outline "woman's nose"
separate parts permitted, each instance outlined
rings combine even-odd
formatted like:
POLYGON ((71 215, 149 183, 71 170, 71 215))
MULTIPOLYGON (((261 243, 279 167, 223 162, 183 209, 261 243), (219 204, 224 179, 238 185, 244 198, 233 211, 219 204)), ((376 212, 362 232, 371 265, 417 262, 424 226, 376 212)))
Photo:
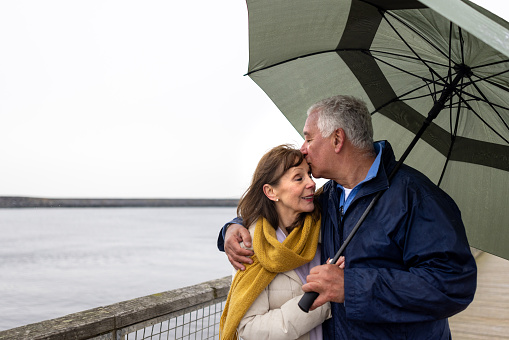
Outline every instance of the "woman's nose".
POLYGON ((316 183, 314 181, 311 177, 308 177, 308 181, 307 186, 310 188, 316 187, 316 183))

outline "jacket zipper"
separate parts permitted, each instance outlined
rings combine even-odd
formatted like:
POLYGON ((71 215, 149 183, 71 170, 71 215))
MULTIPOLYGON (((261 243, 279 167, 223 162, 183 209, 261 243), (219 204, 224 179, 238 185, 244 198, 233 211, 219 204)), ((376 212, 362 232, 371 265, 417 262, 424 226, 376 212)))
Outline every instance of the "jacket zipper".
POLYGON ((343 232, 344 234, 343 226, 344 228, 343 222, 344 212, 344 208, 342 205, 339 210, 339 218, 338 225, 339 227, 338 234, 339 232, 340 247, 343 243, 343 232))

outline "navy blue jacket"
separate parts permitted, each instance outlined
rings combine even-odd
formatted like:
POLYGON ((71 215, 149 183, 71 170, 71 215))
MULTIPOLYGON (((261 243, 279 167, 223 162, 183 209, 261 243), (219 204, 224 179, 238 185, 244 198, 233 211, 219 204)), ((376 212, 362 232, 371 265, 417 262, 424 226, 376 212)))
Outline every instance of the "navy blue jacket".
MULTIPOLYGON (((332 303, 332 317, 323 324, 324 339, 451 339, 447 318, 465 309, 473 299, 476 287, 476 264, 469 247, 459 209, 451 198, 421 173, 405 165, 401 167, 389 185, 387 176, 396 163, 390 143, 385 142, 380 167, 375 178, 365 182, 342 217, 342 224, 338 222, 340 209, 337 183, 330 181, 324 185, 324 192, 320 198, 322 206, 322 259, 332 258, 377 192, 384 191, 380 199, 375 205, 345 251, 345 304, 332 303)), ((222 249, 222 233, 218 240, 218 247, 222 249)))

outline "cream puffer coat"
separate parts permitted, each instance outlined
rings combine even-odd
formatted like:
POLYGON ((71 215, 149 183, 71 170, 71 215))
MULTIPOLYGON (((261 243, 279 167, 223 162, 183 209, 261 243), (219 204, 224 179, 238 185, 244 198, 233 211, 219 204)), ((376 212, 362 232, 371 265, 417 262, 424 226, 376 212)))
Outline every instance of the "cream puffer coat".
MULTIPOLYGON (((302 282, 295 270, 277 274, 270 284, 265 288, 245 314, 238 327, 238 332, 241 338, 245 340, 262 340, 266 339, 275 340, 309 340, 309 331, 319 325, 325 320, 331 317, 330 304, 328 303, 308 313, 303 312, 299 307, 298 303, 304 293, 301 288, 302 282)), ((249 228, 252 238, 254 234, 254 225, 249 228)))

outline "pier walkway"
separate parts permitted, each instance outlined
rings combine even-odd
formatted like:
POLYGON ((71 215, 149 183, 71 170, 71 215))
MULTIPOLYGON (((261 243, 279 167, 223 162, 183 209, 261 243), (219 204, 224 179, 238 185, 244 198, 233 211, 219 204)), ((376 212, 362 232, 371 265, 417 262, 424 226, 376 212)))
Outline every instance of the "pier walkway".
POLYGON ((453 340, 488 339, 509 339, 509 261, 492 255, 487 253, 482 253, 476 259, 478 268, 477 289, 474 300, 466 310, 456 315, 449 319, 453 340))

